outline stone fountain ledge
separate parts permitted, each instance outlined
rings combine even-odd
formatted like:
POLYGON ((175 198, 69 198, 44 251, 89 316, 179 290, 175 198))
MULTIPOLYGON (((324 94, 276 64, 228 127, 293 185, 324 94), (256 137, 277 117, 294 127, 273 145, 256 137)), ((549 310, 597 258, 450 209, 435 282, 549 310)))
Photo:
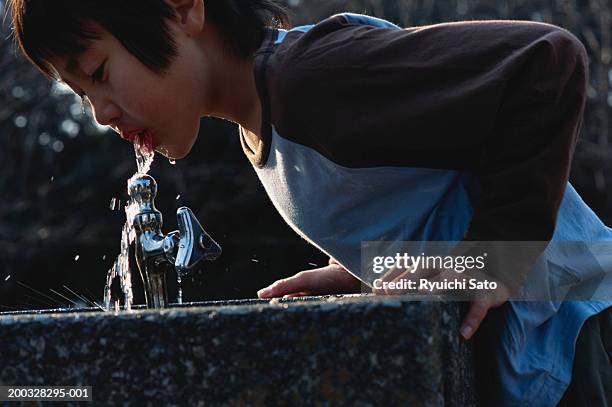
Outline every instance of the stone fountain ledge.
POLYGON ((410 301, 403 297, 378 297, 358 295, 315 297, 275 301, 259 300, 219 301, 179 306, 162 310, 136 310, 116 313, 94 312, 64 312, 41 314, 7 313, 0 315, 0 385, 70 385, 93 386, 93 405, 159 405, 220 406, 349 405, 474 406, 473 377, 470 347, 459 338, 460 303, 410 301))

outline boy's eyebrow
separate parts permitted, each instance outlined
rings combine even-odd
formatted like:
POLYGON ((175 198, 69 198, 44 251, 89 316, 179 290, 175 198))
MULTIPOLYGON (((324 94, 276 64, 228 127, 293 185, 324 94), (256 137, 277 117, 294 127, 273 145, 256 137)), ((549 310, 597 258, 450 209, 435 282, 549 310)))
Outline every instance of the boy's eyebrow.
POLYGON ((68 61, 65 70, 69 73, 74 74, 78 68, 79 67, 78 60, 78 56, 73 56, 68 57, 68 61))
MULTIPOLYGON (((65 69, 66 72, 74 75, 79 68, 78 58, 79 58, 81 54, 77 54, 79 55, 73 55, 69 57, 65 69)), ((67 85, 72 88, 73 87, 71 83, 63 78, 64 77, 59 76, 58 81, 63 84, 67 85)))

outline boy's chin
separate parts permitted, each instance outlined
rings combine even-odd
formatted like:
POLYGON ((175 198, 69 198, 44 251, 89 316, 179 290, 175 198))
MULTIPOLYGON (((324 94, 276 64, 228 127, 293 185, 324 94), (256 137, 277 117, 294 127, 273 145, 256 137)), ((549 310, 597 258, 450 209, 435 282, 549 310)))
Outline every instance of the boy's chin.
POLYGON ((191 148, 187 149, 183 149, 177 148, 173 146, 172 147, 168 147, 161 145, 156 148, 155 151, 165 157, 171 160, 179 160, 185 158, 190 152, 191 148))

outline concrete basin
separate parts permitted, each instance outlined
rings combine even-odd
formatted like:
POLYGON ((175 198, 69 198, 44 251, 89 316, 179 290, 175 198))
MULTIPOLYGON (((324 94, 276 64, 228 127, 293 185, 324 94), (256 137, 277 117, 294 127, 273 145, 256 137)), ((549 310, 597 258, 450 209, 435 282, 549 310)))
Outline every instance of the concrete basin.
POLYGON ((298 300, 240 300, 187 304, 162 310, 136 309, 130 312, 108 313, 92 310, 0 314, 0 385, 71 385, 92 386, 93 405, 174 406, 291 406, 300 405, 399 406, 474 406, 475 402, 470 347, 457 335, 462 305, 455 303, 409 301, 403 297, 375 297, 368 295, 309 297, 298 300))

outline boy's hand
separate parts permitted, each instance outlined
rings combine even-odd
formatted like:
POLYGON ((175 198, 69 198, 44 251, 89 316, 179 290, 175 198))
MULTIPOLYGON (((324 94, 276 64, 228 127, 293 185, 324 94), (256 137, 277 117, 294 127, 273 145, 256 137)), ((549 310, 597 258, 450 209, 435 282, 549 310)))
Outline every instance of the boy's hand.
POLYGON ((506 302, 507 298, 502 300, 497 297, 493 298, 486 298, 472 301, 469 309, 460 329, 461 334, 466 340, 471 338, 478 328, 488 313, 489 309, 500 306, 506 302))
POLYGON ((275 282, 271 285, 257 292, 259 298, 284 297, 293 297, 309 295, 339 294, 342 293, 356 293, 360 292, 361 286, 361 282, 335 261, 330 258, 329 265, 315 269, 302 271, 291 277, 279 280, 275 282))
MULTIPOLYGON (((472 337, 479 327, 490 309, 500 306, 506 302, 509 297, 509 291, 502 283, 485 274, 479 275, 476 273, 472 272, 472 277, 476 277, 481 281, 488 280, 497 282, 497 289, 480 293, 477 299, 470 301, 470 307, 462 323, 460 330, 460 334, 467 340, 472 337)), ((381 279, 384 282, 399 282, 403 279, 408 280, 417 278, 425 278, 431 281, 442 281, 445 279, 451 280, 457 277, 456 273, 448 270, 431 270, 413 269, 411 266, 406 269, 397 266, 390 269, 381 279)), ((397 295, 415 291, 396 289, 373 289, 373 292, 378 295, 397 295)), ((444 291, 432 291, 427 294, 444 294, 444 291)), ((418 293, 424 293, 421 290, 417 290, 418 293)))
MULTIPOLYGON (((290 298, 299 296, 341 293, 355 293, 360 292, 361 282, 353 276, 330 257, 329 265, 317 269, 302 271, 291 277, 279 280, 258 292, 258 298, 268 298, 285 296, 290 298)), ((509 295, 500 282, 494 296, 488 296, 484 295, 480 298, 472 301, 469 309, 460 329, 461 335, 466 339, 470 339, 476 331, 488 313, 489 309, 502 305, 507 299, 509 295)), ((384 281, 397 281, 408 276, 409 271, 395 268, 382 277, 384 281)), ((402 292, 396 290, 392 291, 374 290, 375 294, 401 294, 402 292)))

